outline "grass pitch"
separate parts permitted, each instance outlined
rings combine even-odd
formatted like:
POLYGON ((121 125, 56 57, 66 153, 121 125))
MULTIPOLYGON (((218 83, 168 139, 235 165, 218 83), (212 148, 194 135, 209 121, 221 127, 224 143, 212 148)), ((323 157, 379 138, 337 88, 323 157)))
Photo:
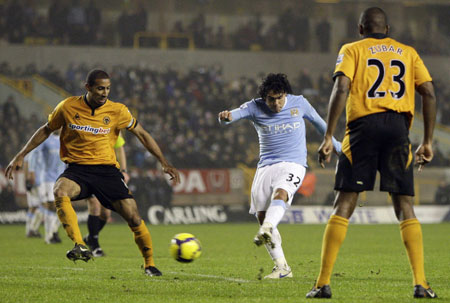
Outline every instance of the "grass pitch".
MULTIPOLYGON (((79 261, 75 264, 65 258, 65 252, 73 246, 63 231, 59 232, 64 243, 55 245, 46 245, 42 239, 26 239, 22 225, 0 225, 0 302, 191 302, 306 302, 305 295, 313 285, 319 271, 321 242, 324 225, 280 225, 285 253, 295 278, 275 281, 260 279, 271 271, 272 262, 264 248, 254 246, 252 239, 258 228, 256 224, 228 224, 149 226, 153 239, 156 265, 163 273, 162 277, 146 277, 141 269, 142 259, 128 227, 124 224, 109 224, 102 232, 100 241, 107 256, 88 263, 79 261), (190 264, 178 263, 169 256, 168 248, 172 236, 180 232, 188 232, 197 236, 203 244, 202 257, 190 264)), ((410 269, 397 225, 351 225, 346 239, 337 259, 332 279, 333 302, 411 302, 413 290, 410 269)), ((438 302, 450 302, 450 224, 422 225, 425 245, 425 266, 427 277, 439 297, 438 302)), ((86 225, 81 225, 82 232, 86 232, 86 225)))

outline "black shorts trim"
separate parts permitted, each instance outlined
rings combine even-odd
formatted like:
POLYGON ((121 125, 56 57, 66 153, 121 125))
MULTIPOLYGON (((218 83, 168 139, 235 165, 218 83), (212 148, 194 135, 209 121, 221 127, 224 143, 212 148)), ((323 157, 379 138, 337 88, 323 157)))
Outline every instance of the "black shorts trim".
POLYGON ((413 164, 411 146, 409 139, 409 117, 405 114, 390 111, 366 116, 349 123, 344 141, 348 140, 349 143, 339 158, 335 180, 335 190, 350 192, 360 192, 374 189, 377 170, 380 174, 380 191, 384 191, 397 194, 414 196, 413 164))
POLYGON ((59 176, 59 178, 64 177, 76 182, 81 188, 80 194, 76 197, 72 197, 71 200, 78 200, 88 198, 94 194, 103 206, 109 209, 114 210, 112 203, 119 200, 134 198, 131 192, 124 181, 123 174, 115 166, 109 165, 91 165, 69 164, 68 168, 59 176))

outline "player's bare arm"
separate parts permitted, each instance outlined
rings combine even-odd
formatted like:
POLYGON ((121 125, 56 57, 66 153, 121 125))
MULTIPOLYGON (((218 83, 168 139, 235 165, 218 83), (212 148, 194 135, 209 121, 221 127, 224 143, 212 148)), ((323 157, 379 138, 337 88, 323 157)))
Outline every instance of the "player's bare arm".
POLYGON ((38 146, 48 138, 52 132, 47 123, 38 129, 28 141, 25 145, 15 156, 8 165, 5 172, 5 176, 10 179, 13 179, 13 172, 18 169, 22 167, 24 158, 27 154, 38 146))
POLYGON ((421 96, 422 100, 422 107, 424 126, 424 135, 422 143, 420 144, 415 153, 415 161, 418 166, 419 164, 419 171, 423 170, 423 166, 431 161, 433 157, 432 142, 434 128, 435 124, 436 116, 436 99, 434 89, 432 82, 426 82, 417 87, 417 90, 421 96))
POLYGON ((123 173, 125 183, 128 183, 130 176, 128 175, 127 168, 127 162, 124 148, 125 147, 121 146, 115 149, 117 161, 119 162, 121 172, 123 173))
POLYGON ((221 112, 218 115, 218 117, 220 121, 224 121, 228 122, 232 121, 232 115, 230 111, 226 110, 221 112))
POLYGON ((174 182, 174 184, 178 184, 180 181, 180 177, 177 169, 170 164, 168 162, 163 155, 161 150, 156 142, 150 134, 145 130, 143 128, 139 123, 134 129, 130 130, 133 134, 137 136, 138 138, 150 153, 156 157, 161 164, 163 169, 164 173, 169 174, 174 182))
POLYGON ((341 114, 345 107, 346 101, 349 91, 351 82, 349 78, 343 75, 336 78, 330 98, 327 120, 327 129, 325 134, 324 139, 320 146, 318 150, 319 156, 319 162, 322 167, 325 167, 325 162, 329 162, 331 158, 331 155, 334 149, 332 142, 332 137, 334 133, 337 123, 341 114))

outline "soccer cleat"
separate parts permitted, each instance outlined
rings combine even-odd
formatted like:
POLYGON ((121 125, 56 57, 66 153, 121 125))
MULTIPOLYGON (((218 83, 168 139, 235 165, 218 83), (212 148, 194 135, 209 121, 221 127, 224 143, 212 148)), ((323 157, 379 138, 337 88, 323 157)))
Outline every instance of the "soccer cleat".
POLYGON ((88 235, 84 237, 83 240, 88 246, 90 250, 91 250, 94 257, 101 257, 105 256, 105 254, 100 246, 99 245, 97 240, 93 239, 88 235))
POLYGON ((414 293, 413 297, 416 298, 431 298, 431 299, 439 297, 436 294, 430 287, 426 289, 421 285, 415 285, 414 288, 414 293))
POLYGON ((35 231, 31 230, 26 234, 26 237, 31 238, 41 238, 42 236, 39 231, 35 231))
POLYGON ((96 257, 104 257, 105 255, 105 254, 102 249, 103 248, 98 247, 96 248, 92 251, 93 256, 96 257))
POLYGON ((151 277, 154 276, 162 276, 162 274, 156 267, 152 266, 149 266, 144 269, 145 274, 151 277))
POLYGON ((281 267, 275 266, 270 274, 264 277, 264 279, 273 279, 292 278, 293 276, 293 275, 290 267, 286 265, 286 266, 281 267))
POLYGON ((66 253, 66 257, 70 260, 74 261, 81 260, 87 262, 94 257, 91 251, 85 246, 81 244, 75 244, 74 248, 66 253))
POLYGON ((52 237, 50 239, 46 239, 45 242, 48 244, 57 244, 62 242, 57 233, 53 233, 52 237))
POLYGON ((58 232, 54 232, 52 238, 52 239, 54 242, 55 243, 61 243, 62 241, 59 236, 58 232))
POLYGON ((253 242, 258 246, 262 245, 263 244, 268 244, 273 248, 274 248, 274 244, 272 242, 272 232, 273 228, 271 224, 267 222, 264 222, 255 236, 253 242))
POLYGON ((325 285, 319 288, 315 288, 317 287, 315 286, 306 294, 306 298, 331 298, 332 296, 331 289, 329 285, 325 285))

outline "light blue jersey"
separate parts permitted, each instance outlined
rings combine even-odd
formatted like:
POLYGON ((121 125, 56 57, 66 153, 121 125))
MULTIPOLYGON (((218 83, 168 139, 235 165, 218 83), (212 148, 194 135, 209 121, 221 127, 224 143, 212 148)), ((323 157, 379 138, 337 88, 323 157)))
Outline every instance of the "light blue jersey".
POLYGON ((40 186, 44 181, 44 171, 45 165, 43 161, 42 162, 42 157, 40 148, 38 147, 30 152, 27 156, 28 158, 28 171, 34 173, 35 178, 34 182, 34 186, 40 186))
MULTIPOLYGON (((248 119, 252 122, 258 134, 260 149, 260 160, 257 167, 271 165, 280 162, 293 162, 307 167, 307 153, 305 127, 304 118, 313 124, 320 134, 324 135, 326 130, 326 122, 322 119, 311 105, 303 96, 299 96, 287 94, 285 105, 279 113, 272 112, 261 98, 251 100, 245 103, 238 108, 231 111, 232 121, 224 124, 233 123, 242 119, 248 119)), ((333 138, 333 144, 335 149, 340 153, 342 144, 333 138)))
POLYGON ((40 160, 44 163, 43 176, 43 182, 55 182, 65 169, 66 166, 64 162, 61 161, 60 156, 60 140, 59 135, 53 133, 38 147, 40 154, 40 160))

